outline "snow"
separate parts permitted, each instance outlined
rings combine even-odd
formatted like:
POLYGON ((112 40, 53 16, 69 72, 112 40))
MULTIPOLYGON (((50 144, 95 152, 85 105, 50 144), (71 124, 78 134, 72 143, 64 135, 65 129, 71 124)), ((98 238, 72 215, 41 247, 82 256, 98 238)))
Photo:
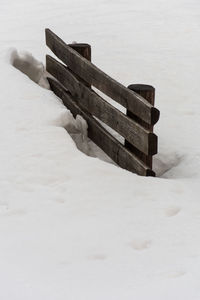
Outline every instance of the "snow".
POLYGON ((14 50, 10 50, 10 63, 17 69, 28 76, 31 80, 38 84, 42 87, 49 89, 50 89, 50 87, 47 78, 46 78, 48 74, 45 70, 45 69, 44 65, 33 57, 31 53, 26 52, 18 53, 16 49, 12 49, 14 50))
POLYGON ((85 299, 90 300, 143 300, 200 299, 199 279, 200 275, 200 219, 199 190, 200 169, 199 132, 200 128, 199 101, 200 87, 199 83, 200 47, 198 30, 200 23, 200 3, 196 0, 139 0, 107 1, 77 0, 51 0, 19 1, 1 0, 0 21, 0 64, 1 76, 0 81, 1 99, 0 122, 1 128, 0 167, 0 299, 25 300, 85 299), (161 110, 161 118, 154 128, 159 137, 159 153, 153 161, 158 178, 147 178, 138 176, 115 166, 86 137, 87 123, 78 116, 75 120, 57 97, 47 88, 43 66, 45 53, 50 53, 44 43, 44 30, 47 26, 67 42, 89 42, 92 46, 92 59, 100 68, 125 85, 133 83, 147 83, 156 87, 156 106, 161 110))

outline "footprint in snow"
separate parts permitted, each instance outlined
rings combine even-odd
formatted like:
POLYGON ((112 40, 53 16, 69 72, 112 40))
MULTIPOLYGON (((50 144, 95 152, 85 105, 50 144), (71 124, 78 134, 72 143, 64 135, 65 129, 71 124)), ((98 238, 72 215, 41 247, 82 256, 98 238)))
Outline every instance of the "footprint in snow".
POLYGON ((88 257, 89 259, 94 260, 105 260, 107 258, 106 255, 102 254, 94 254, 96 255, 92 255, 88 257))
POLYGON ((176 206, 173 206, 169 207, 165 210, 165 214, 167 217, 171 217, 177 215, 181 210, 181 208, 176 206))
POLYGON ((145 240, 135 239, 137 240, 133 240, 130 244, 131 248, 135 249, 133 250, 137 250, 139 251, 144 250, 150 248, 152 241, 150 240, 145 240))
POLYGON ((179 270, 178 271, 174 270, 174 271, 163 273, 161 275, 162 277, 167 278, 177 278, 185 275, 186 273, 185 271, 179 270))

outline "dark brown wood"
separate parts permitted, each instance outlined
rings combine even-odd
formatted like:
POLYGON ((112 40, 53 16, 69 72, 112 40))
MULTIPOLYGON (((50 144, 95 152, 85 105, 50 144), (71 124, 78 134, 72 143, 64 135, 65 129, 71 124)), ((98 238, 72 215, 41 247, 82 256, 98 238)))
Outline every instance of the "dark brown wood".
POLYGON ((90 84, 94 86, 100 90, 108 96, 122 105, 132 112, 141 119, 147 123, 153 125, 158 121, 159 117, 159 111, 154 107, 146 100, 135 92, 128 89, 124 86, 103 72, 93 64, 83 57, 73 49, 62 41, 61 39, 50 30, 46 28, 46 43, 48 47, 52 50, 54 54, 66 64, 75 74, 79 76, 90 84))
POLYGON ((121 167, 137 174, 145 176, 155 176, 155 173, 136 157, 132 152, 127 149, 118 141, 101 126, 99 122, 92 117, 92 115, 87 112, 82 108, 79 107, 70 93, 65 90, 60 83, 55 81, 55 80, 48 78, 51 88, 58 97, 62 99, 63 103, 72 113, 75 117, 78 114, 82 116, 87 121, 88 127, 88 134, 89 138, 93 140, 109 157, 121 167))
MULTIPOLYGON (((91 61, 91 46, 89 44, 83 43, 75 43, 71 44, 68 44, 68 46, 69 46, 76 51, 82 56, 85 58, 89 61, 91 61)), ((75 76, 80 80, 78 81, 82 81, 83 84, 89 87, 91 87, 91 85, 86 82, 86 81, 82 79, 77 75, 75 76)))
MULTIPOLYGON (((143 97, 150 103, 153 105, 154 105, 155 99, 155 88, 149 85, 139 84, 131 84, 133 85, 129 85, 128 88, 139 94, 143 97)), ((152 155, 148 154, 148 155, 140 151, 140 149, 131 144, 130 143, 128 140, 125 140, 125 147, 131 151, 141 160, 151 168, 152 168, 152 155)), ((148 130, 153 133, 153 125, 150 125, 146 123, 140 119, 131 112, 127 110, 127 116, 128 116, 132 119, 137 122, 142 126, 148 130)), ((156 141, 156 149, 157 147, 157 139, 156 141)))
POLYGON ((116 131, 121 135, 128 141, 140 150, 148 155, 157 153, 157 139, 156 135, 150 132, 131 119, 103 99, 92 90, 79 81, 75 75, 68 69, 63 65, 50 56, 46 55, 46 67, 47 71, 57 79, 72 95, 78 104, 83 108, 109 126, 116 131))
POLYGON ((91 46, 89 44, 85 43, 75 43, 71 44, 68 44, 68 46, 69 46, 76 51, 82 56, 86 58, 89 61, 91 61, 91 46))

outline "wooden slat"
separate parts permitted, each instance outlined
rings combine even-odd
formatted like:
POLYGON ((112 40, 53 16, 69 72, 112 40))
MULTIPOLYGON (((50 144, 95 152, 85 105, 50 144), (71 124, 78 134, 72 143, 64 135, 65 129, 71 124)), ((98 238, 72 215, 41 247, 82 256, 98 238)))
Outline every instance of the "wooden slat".
POLYGON ((125 107, 147 123, 150 124, 154 124, 158 121, 159 117, 159 111, 150 104, 144 98, 132 91, 128 89, 124 86, 103 72, 93 64, 83 57, 73 49, 62 41, 61 39, 50 30, 46 28, 46 43, 48 47, 52 50, 54 54, 66 64, 72 71, 90 84, 94 86, 113 99, 125 107))
POLYGON ((90 139, 94 141, 109 157, 121 167, 135 173, 145 176, 155 176, 155 173, 136 157, 119 142, 100 125, 98 121, 95 120, 92 116, 77 105, 75 101, 72 97, 71 94, 64 89, 61 84, 52 79, 48 78, 51 88, 58 97, 62 99, 63 103, 72 113, 75 117, 78 114, 82 116, 87 122, 88 126, 88 135, 90 139))
POLYGON ((111 105, 89 88, 87 87, 74 76, 69 69, 68 69, 60 63, 50 56, 46 56, 46 68, 48 72, 52 75, 67 88, 76 100, 79 105, 85 109, 90 113, 102 121, 116 131, 132 144, 140 150, 148 155, 150 154, 152 155, 157 153, 157 136, 145 129, 136 122, 132 120, 124 114, 115 108, 111 105))

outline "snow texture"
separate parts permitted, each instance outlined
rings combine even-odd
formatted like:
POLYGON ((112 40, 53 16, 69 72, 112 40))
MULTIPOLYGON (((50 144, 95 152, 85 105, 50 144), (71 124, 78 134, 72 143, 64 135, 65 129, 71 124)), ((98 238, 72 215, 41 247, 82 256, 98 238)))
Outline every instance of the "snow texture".
POLYGON ((23 52, 20 54, 16 51, 18 50, 14 50, 11 52, 10 59, 10 63, 17 69, 28 76, 28 77, 36 83, 45 88, 50 89, 48 82, 47 78, 46 80, 47 75, 45 71, 44 66, 41 62, 37 61, 31 54, 27 52, 23 52))
POLYGON ((111 1, 77 0, 29 0, 1 0, 0 21, 0 64, 1 76, 0 81, 1 99, 0 122, 1 128, 0 167, 0 299, 11 300, 122 300, 200 300, 199 280, 200 276, 200 189, 199 185, 200 175, 200 104, 198 99, 200 92, 199 76, 200 64, 199 18, 200 4, 198 0, 123 0, 111 1), (140 177, 116 166, 87 138, 87 123, 79 116, 75 119, 62 103, 49 89, 44 66, 45 54, 50 52, 45 45, 44 30, 47 26, 67 42, 73 41, 91 43, 93 62, 110 75, 127 86, 132 83, 146 83, 156 87, 156 106, 161 110, 161 118, 154 130, 159 138, 159 154, 154 157, 154 168, 159 176, 155 178, 140 177))

